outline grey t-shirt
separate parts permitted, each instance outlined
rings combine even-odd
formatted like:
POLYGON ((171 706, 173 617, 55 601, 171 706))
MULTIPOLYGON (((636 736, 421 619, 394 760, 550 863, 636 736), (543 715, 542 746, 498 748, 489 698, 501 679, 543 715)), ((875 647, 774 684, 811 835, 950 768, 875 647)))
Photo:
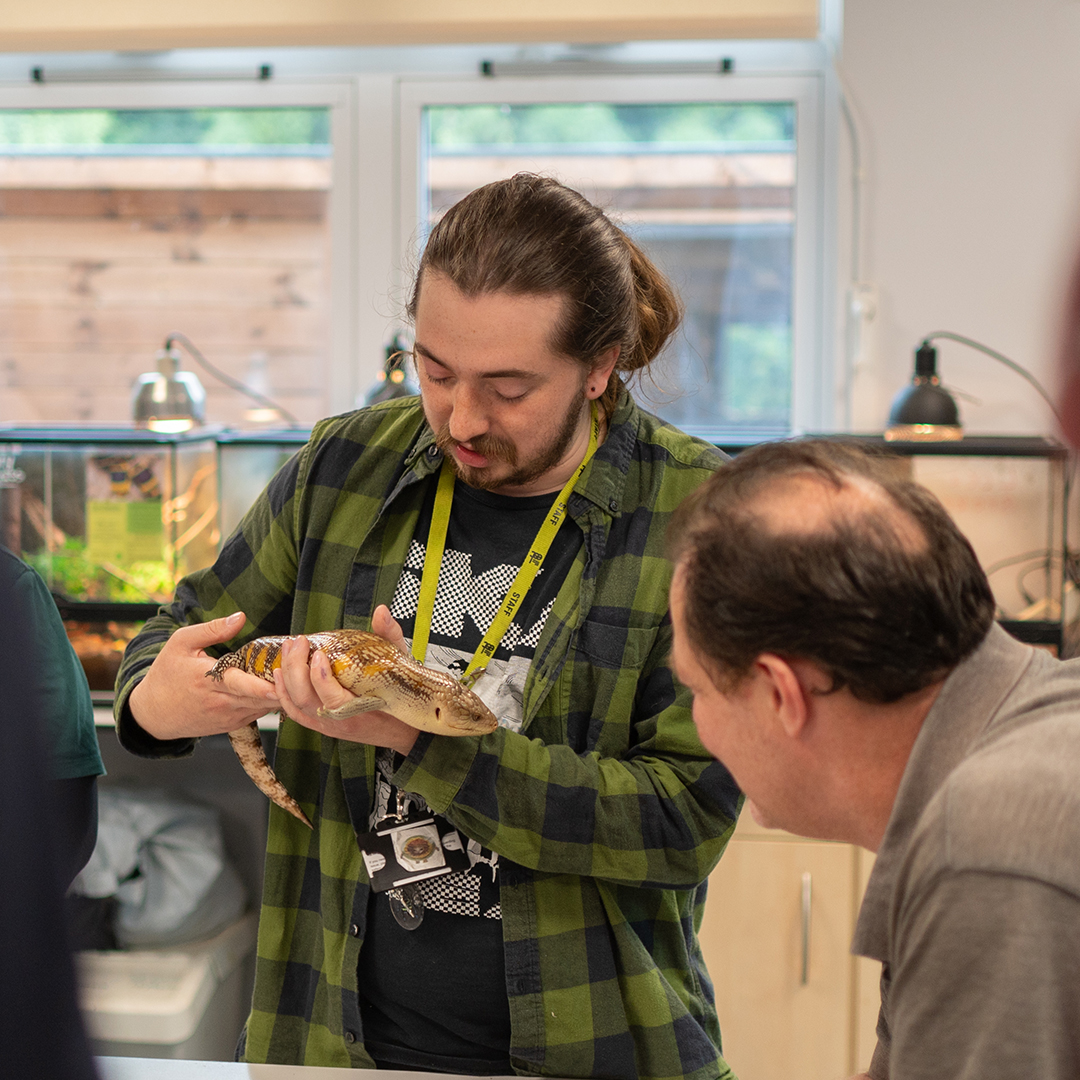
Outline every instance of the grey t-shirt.
POLYGON ((869 1074, 877 1080, 934 1077, 970 1080, 1080 1077, 1080 661, 1063 662, 1017 642, 995 626, 977 652, 950 675, 924 724, 909 759, 860 914, 852 951, 884 962, 878 1047, 869 1074))

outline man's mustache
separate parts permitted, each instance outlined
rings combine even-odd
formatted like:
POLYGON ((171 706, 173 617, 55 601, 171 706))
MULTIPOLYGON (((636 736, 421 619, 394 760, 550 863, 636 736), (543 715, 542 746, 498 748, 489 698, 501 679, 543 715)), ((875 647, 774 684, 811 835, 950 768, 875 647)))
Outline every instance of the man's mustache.
MULTIPOLYGON (((517 466, 517 449, 511 441, 487 434, 482 434, 468 441, 469 448, 492 461, 500 461, 512 467, 517 466)), ((435 433, 436 446, 447 456, 459 442, 451 436, 448 424, 444 424, 435 433)))

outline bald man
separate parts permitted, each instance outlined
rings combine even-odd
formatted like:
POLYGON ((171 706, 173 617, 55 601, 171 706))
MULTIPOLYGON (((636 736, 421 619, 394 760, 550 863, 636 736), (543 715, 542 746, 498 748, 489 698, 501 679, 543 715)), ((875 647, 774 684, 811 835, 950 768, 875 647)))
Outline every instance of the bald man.
POLYGON ((1012 639, 994 623, 994 596, 969 544, 929 491, 896 477, 877 458, 834 442, 808 440, 757 446, 720 470, 682 506, 670 530, 676 569, 672 589, 675 671, 694 693, 694 719, 703 742, 732 772, 758 822, 810 837, 856 843, 878 854, 852 942, 854 952, 883 962, 882 1005, 870 1077, 1037 1078, 1080 1077, 1080 661, 1064 662, 1012 639))

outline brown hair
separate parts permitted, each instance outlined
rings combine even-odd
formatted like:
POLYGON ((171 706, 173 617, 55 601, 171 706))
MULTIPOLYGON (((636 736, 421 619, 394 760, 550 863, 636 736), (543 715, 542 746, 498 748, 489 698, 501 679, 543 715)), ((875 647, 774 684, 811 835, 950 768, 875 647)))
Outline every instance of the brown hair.
POLYGON ((990 628, 996 606, 988 582, 971 546, 936 498, 918 483, 898 477, 880 456, 833 440, 806 440, 762 444, 744 451, 718 471, 678 508, 669 529, 669 550, 683 575, 684 621, 691 646, 722 680, 735 684, 763 652, 812 660, 830 675, 833 689, 847 687, 857 699, 889 703, 935 682, 975 649, 990 628), (775 484, 806 475, 837 491, 859 476, 872 482, 887 499, 877 505, 834 515, 825 527, 808 532, 774 529, 755 512, 755 500, 775 484))
MULTIPOLYGON (((556 352, 589 365, 616 344, 621 349, 615 372, 628 374, 648 368, 680 323, 683 310, 673 288, 642 250, 598 208, 577 192, 550 178, 523 173, 477 188, 451 207, 432 230, 421 259, 407 312, 415 320, 421 282, 426 272, 443 274, 468 297, 500 291, 518 295, 557 295, 566 298, 565 312, 550 345, 556 352)), ((600 400, 600 407, 610 416, 622 379, 615 374, 600 400)))

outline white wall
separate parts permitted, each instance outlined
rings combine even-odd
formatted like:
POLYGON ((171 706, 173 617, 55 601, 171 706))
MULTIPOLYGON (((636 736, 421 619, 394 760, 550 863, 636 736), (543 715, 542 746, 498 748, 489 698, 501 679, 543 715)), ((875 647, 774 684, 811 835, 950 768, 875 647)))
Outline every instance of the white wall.
MULTIPOLYGON (((1063 276, 1080 239, 1080 2, 1066 0, 845 0, 843 52, 839 63, 858 123, 864 170, 862 277, 876 290, 877 316, 867 327, 866 350, 853 385, 852 427, 859 431, 881 430, 891 397, 910 377, 914 349, 924 334, 946 329, 978 339, 1027 367, 1050 389, 1054 380, 1053 353, 1063 276)), ((1052 432, 1054 420, 1037 395, 1017 374, 962 345, 946 342, 938 347, 943 382, 981 399, 981 406, 960 399, 962 419, 970 433, 1052 432)))

